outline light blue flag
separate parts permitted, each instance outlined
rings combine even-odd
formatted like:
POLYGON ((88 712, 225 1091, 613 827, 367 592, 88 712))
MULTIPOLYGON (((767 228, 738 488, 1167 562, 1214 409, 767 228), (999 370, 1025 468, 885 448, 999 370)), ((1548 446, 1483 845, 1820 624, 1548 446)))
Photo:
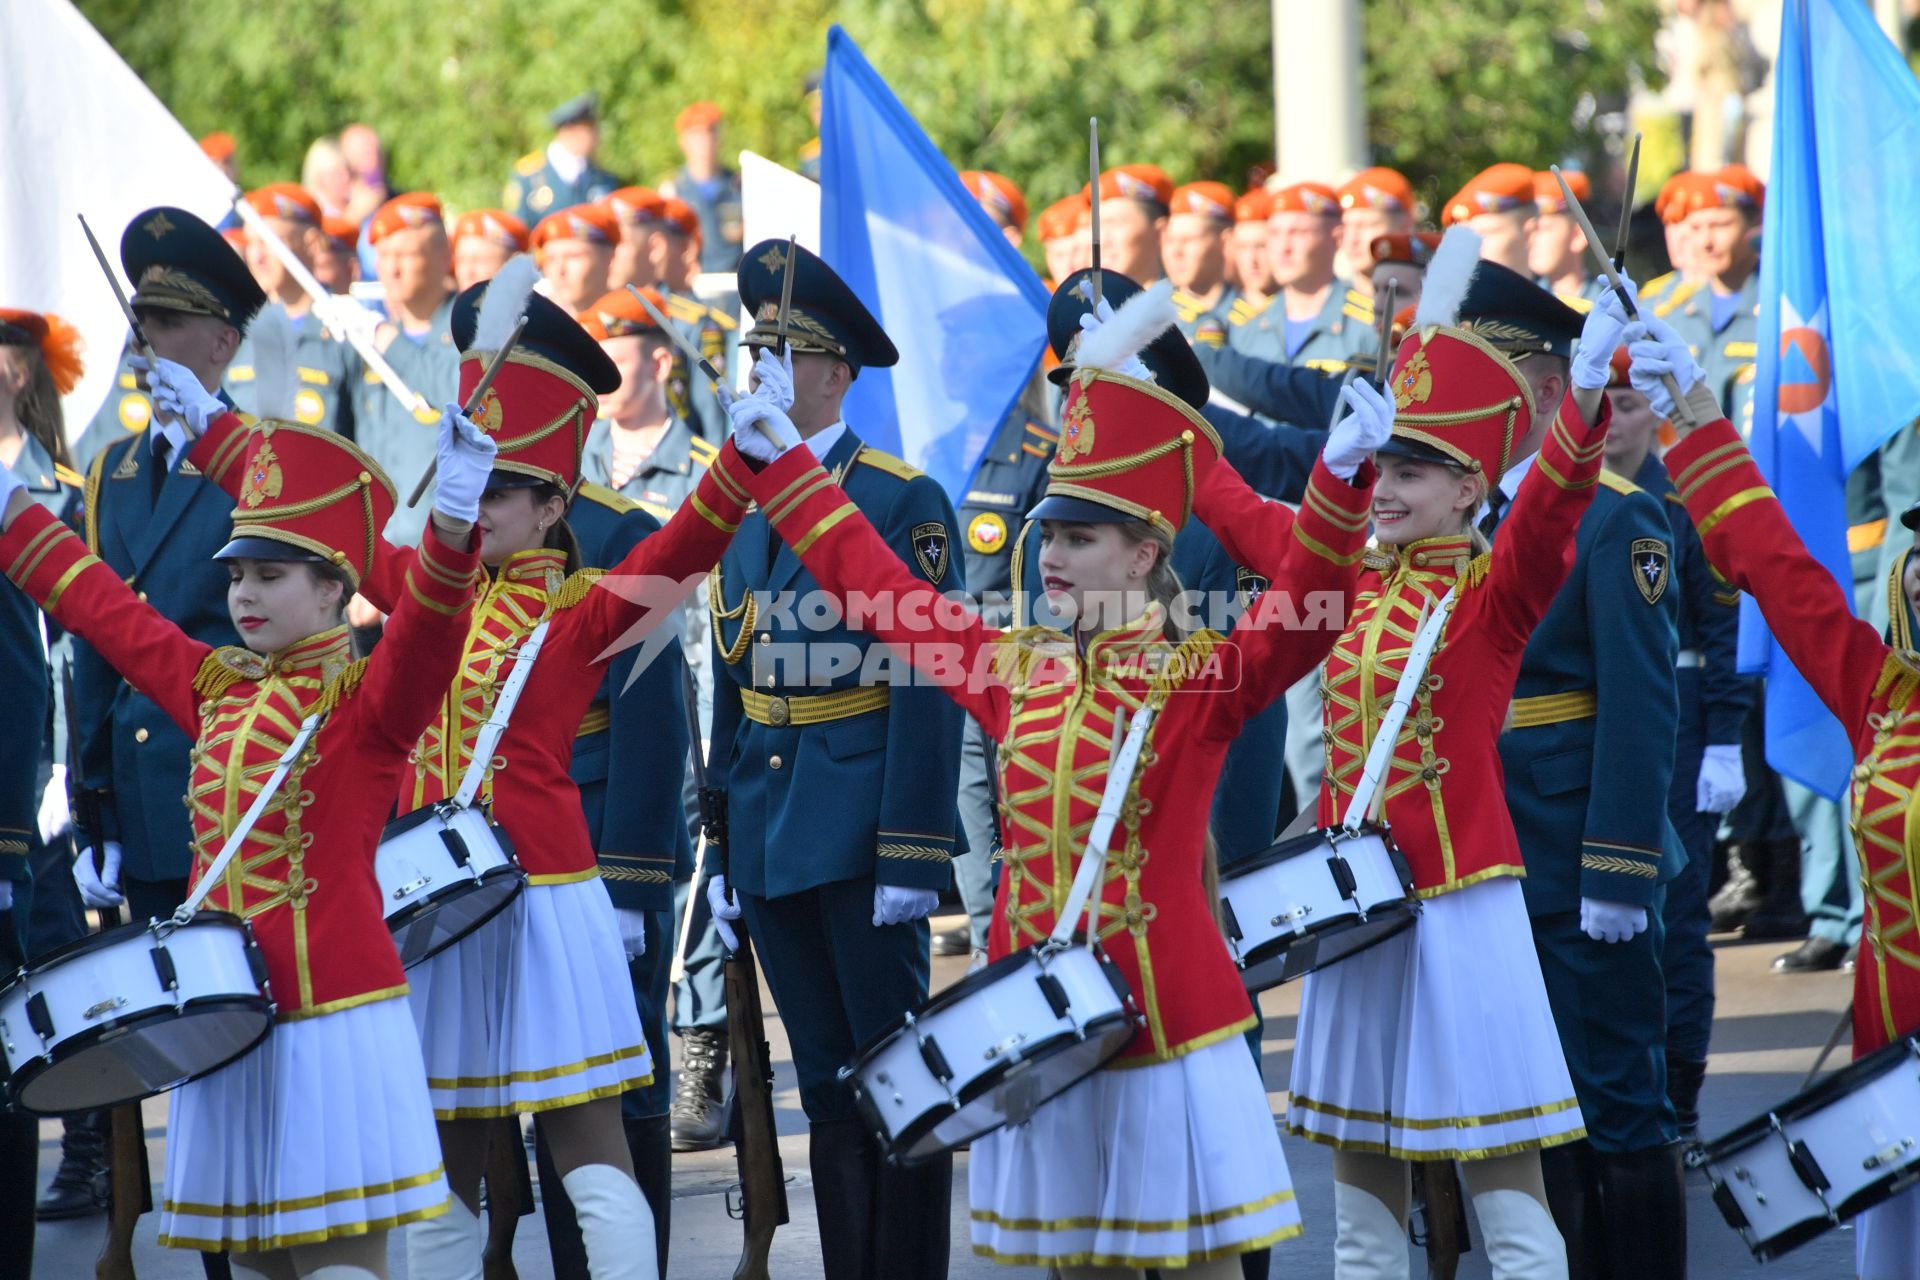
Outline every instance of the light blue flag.
MULTIPOLYGON (((1920 324, 1920 256, 1905 251, 1912 211, 1920 200, 1920 85, 1859 0, 1786 0, 1775 77, 1775 108, 1762 266, 1751 450, 1803 542, 1853 598, 1844 489, 1848 472, 1920 412, 1920 366, 1911 339, 1920 324)), ((1767 673, 1766 755, 1773 768, 1836 800, 1846 790, 1853 758, 1847 734, 1774 642, 1751 599, 1742 602, 1740 666, 1767 673)))
POLYGON ((902 456, 959 498, 982 451, 1025 387, 1045 346, 1047 294, 1038 277, 960 182, 959 176, 842 28, 829 30, 821 121, 821 255, 872 311, 901 353, 897 367, 862 370, 845 401, 845 418, 863 439, 902 456))

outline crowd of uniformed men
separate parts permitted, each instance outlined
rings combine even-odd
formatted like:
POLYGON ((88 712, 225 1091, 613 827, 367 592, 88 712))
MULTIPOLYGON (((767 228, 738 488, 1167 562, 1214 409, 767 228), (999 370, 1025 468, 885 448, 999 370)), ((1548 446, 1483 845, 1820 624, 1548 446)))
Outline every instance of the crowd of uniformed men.
MULTIPOLYGON (((1577 897, 1586 814, 1638 812, 1641 844, 1670 854, 1647 898, 1656 927, 1617 947, 1600 974, 1546 964, 1555 998, 1613 1001, 1616 1045, 1565 1045, 1586 1112, 1589 1140, 1549 1152, 1549 1183, 1592 1184, 1581 1165, 1661 1150, 1696 1127, 1714 993, 1709 927, 1802 943, 1776 960, 1781 973, 1842 967, 1859 935, 1860 890, 1845 823, 1833 804, 1775 775, 1763 762, 1755 683, 1733 669, 1737 594, 1713 572, 1662 464, 1658 424, 1644 404, 1616 404, 1604 492, 1583 524, 1577 552, 1596 582, 1584 603, 1563 596, 1529 645, 1521 688, 1576 689, 1528 725, 1555 727, 1504 762, 1542 951, 1573 944, 1542 923, 1577 897), (1670 648, 1619 650, 1593 610, 1656 610, 1674 637, 1670 648)), ((597 164, 596 100, 588 94, 554 111, 551 143, 515 164, 500 208, 452 210, 431 192, 393 193, 356 224, 292 181, 260 185, 245 197, 270 231, 330 289, 343 294, 364 273, 382 286, 364 337, 430 405, 453 398, 458 358, 450 323, 454 295, 524 251, 535 254, 549 295, 599 338, 623 376, 588 440, 582 477, 663 519, 688 496, 729 427, 718 400, 624 288, 647 289, 671 323, 722 368, 737 345, 733 299, 702 300, 694 278, 740 263, 740 180, 719 161, 720 109, 696 102, 676 120, 687 164, 658 188, 625 185, 597 164)), ((1493 344, 1522 357, 1570 340, 1599 291, 1584 238, 1550 174, 1504 162, 1473 176, 1445 203, 1427 208, 1400 172, 1372 167, 1338 182, 1176 183, 1153 164, 1124 164, 1100 176, 1103 265, 1142 284, 1169 279, 1183 331, 1208 372, 1227 456, 1267 497, 1298 501, 1343 378, 1373 368, 1378 340, 1374 307, 1389 281, 1409 314, 1443 226, 1468 223, 1514 287, 1484 315, 1462 317, 1493 344)), ((121 441, 145 430, 153 413, 122 352, 117 384, 66 460, 0 420, 0 457, 76 521, 170 618, 211 643, 232 643, 221 575, 205 567, 227 533, 231 503, 212 484, 156 475, 101 529, 101 496, 136 473, 121 441)), ((1652 201, 1671 271, 1636 260, 1642 302, 1684 334, 1737 425, 1751 416, 1764 187, 1749 171, 1674 175, 1652 201)), ((902 750, 824 734, 801 749, 824 751, 830 788, 798 799, 782 857, 871 865, 876 851, 832 848, 865 837, 829 812, 864 789, 885 793, 880 814, 954 808, 953 878, 968 925, 932 938, 933 954, 982 956, 991 907, 995 830, 989 747, 971 723, 952 750, 902 750)), ((182 804, 190 743, 151 705, 82 651, 74 657, 80 766, 112 795, 98 842, 111 842, 119 889, 142 916, 180 902, 191 845, 182 804)), ((348 434, 404 487, 433 459, 436 414, 405 407, 341 334, 327 328, 281 255, 238 223, 228 233, 295 337, 299 418, 348 434)), ((617 831, 602 829, 603 872, 615 901, 691 921, 671 1019, 683 1062, 670 1106, 674 1150, 720 1143, 726 1044, 719 947, 684 847, 674 858, 672 895, 617 831)), ((1039 378, 993 435, 964 492, 926 520, 949 523, 967 591, 990 602, 1012 593, 1024 514, 1040 498, 1057 441, 1053 396, 1039 378)), ((1319 690, 1310 680, 1250 726, 1230 758, 1213 810, 1223 864, 1260 851, 1320 786, 1319 690)), ((0 879, 39 883, 26 952, 43 953, 83 931, 58 796, 67 749, 49 737, 34 784, 40 815, 0 813, 0 879)), ((707 716, 731 733, 758 705, 729 678, 755 628, 733 622, 748 590, 807 588, 806 572, 749 547, 726 567, 724 593, 689 604, 684 648, 707 716)), ((1849 500, 1860 612, 1885 623, 1885 568, 1903 540, 1886 526, 1920 496, 1920 432, 1908 426, 1856 477, 1849 500)), ((1051 282, 1091 261, 1088 190, 1031 211, 1025 191, 1001 174, 970 170, 960 178, 1012 243, 1037 236, 1051 282)), ((102 1118, 73 1116, 41 1217, 78 1216, 101 1208, 102 1118)), ((1184 583, 1250 597, 1264 587, 1196 524, 1175 547, 1184 583)), ((575 769, 582 784, 630 778, 621 742, 583 724, 575 769)), ((660 944, 633 963, 637 999, 659 1010, 676 947, 660 944)), ((224 390, 246 411, 256 373, 244 342, 227 365, 224 390)), ((629 1116, 657 1120, 669 1110, 665 1090, 630 1100, 629 1116)), ((105 892, 91 859, 81 859, 78 885, 89 904, 105 892)), ((418 539, 426 505, 400 515, 389 537, 418 539)), ((358 602, 351 616, 365 641, 378 635, 379 613, 358 602)), ((1562 1201, 1555 1206, 1572 1256, 1583 1250, 1562 1201)), ((783 1008, 800 1060, 807 1026, 783 1008)), ((941 583, 946 533, 924 571, 941 583)), ((208 153, 230 162, 231 142, 214 139, 208 153)))

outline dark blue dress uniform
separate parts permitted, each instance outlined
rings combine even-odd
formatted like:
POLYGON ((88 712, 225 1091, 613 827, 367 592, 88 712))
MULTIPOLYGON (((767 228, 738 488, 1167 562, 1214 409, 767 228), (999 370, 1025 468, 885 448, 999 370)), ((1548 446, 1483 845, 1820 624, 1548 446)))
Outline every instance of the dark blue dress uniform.
MULTIPOLYGON (((597 202, 626 184, 588 159, 575 178, 565 178, 554 167, 545 150, 529 153, 517 161, 501 198, 506 209, 530 227, 545 216, 577 205, 597 202)), ((597 93, 589 92, 568 101, 548 114, 548 124, 557 130, 569 124, 591 122, 597 118, 597 93)))
MULTIPOLYGON (((156 448, 159 435, 145 432, 104 448, 88 467, 84 498, 87 547, 173 624, 195 639, 214 646, 240 644, 227 608, 227 571, 212 557, 229 541, 233 501, 182 458, 164 467, 156 448)), ((74 641, 74 680, 82 785, 106 791, 100 838, 121 843, 123 889, 135 918, 167 913, 183 899, 192 845, 186 801, 193 743, 153 701, 135 691, 91 646, 74 641)), ((187 211, 159 207, 136 216, 121 239, 121 265, 136 288, 133 307, 214 315, 242 331, 266 300, 239 257, 216 231, 187 211)))
POLYGON ((1666 993, 1667 1090, 1683 1128, 1691 1115, 1697 1124, 1697 1098, 1707 1059, 1714 1002, 1714 960, 1707 938, 1711 923, 1708 896, 1712 849, 1720 815, 1698 810, 1698 778, 1706 745, 1738 745, 1753 698, 1753 682, 1737 671, 1738 592, 1709 564, 1697 531, 1662 461, 1649 454, 1633 478, 1638 487, 1662 501, 1672 535, 1673 587, 1677 611, 1678 653, 1676 667, 1678 722, 1668 811, 1688 861, 1668 886, 1662 916, 1666 934, 1661 961, 1666 993))
POLYGON ((75 465, 84 473, 93 459, 112 442, 145 432, 152 419, 152 401, 138 386, 135 372, 127 363, 134 353, 130 334, 121 351, 114 380, 106 398, 73 446, 75 465))
MULTIPOLYGON (((817 581, 757 509, 746 517, 708 586, 715 657, 712 779, 729 794, 730 860, 727 872, 790 1039, 803 1109, 810 1123, 809 1152, 826 1274, 945 1276, 952 1174, 950 1157, 903 1169, 886 1164, 837 1073, 860 1048, 926 1001, 930 966, 928 923, 874 925, 877 885, 940 891, 950 882, 964 712, 940 688, 914 682, 903 659, 833 610, 827 618, 806 606, 817 581)), ((869 448, 843 424, 821 461, 906 566, 937 588, 961 588, 952 535, 957 516, 940 485, 896 458, 869 448)), ((816 254, 796 249, 787 339, 798 356, 827 354, 852 368, 892 365, 898 352, 862 303, 816 254)), ((743 306, 757 320, 746 345, 773 344, 789 246, 769 240, 747 250, 737 274, 743 306)))
MULTIPOLYGON (((615 907, 646 912, 647 951, 629 962, 629 974, 647 1043, 656 1063, 668 1062, 667 996, 674 945, 674 884, 692 875, 693 844, 681 811, 683 775, 688 757, 680 642, 673 638, 641 668, 637 643, 609 660, 601 691, 577 729, 570 775, 578 787, 602 880, 615 907)), ((650 1084, 622 1094, 622 1118, 637 1178, 653 1212, 657 1238, 666 1240, 670 1213, 670 1150, 666 1117, 670 1093, 668 1072, 657 1069, 650 1084)), ((582 482, 566 515, 586 567, 612 569, 641 541, 662 526, 640 503, 594 481, 582 482)), ((543 1144, 541 1154, 542 1203, 557 1276, 587 1276, 586 1256, 571 1205, 543 1144)))

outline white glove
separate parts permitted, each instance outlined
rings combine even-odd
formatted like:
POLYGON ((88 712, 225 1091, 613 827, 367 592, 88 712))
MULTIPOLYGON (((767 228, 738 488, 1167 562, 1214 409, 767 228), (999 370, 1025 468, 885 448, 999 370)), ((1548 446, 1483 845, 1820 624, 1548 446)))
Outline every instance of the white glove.
POLYGON ((1390 439, 1395 406, 1364 377, 1347 384, 1340 393, 1340 398, 1350 411, 1330 430, 1322 455, 1328 469, 1342 481, 1351 481, 1362 463, 1390 439))
POLYGON ((1703 813, 1724 814, 1736 806, 1745 794, 1746 786, 1741 747, 1737 744, 1706 745, 1697 781, 1696 810, 1703 813))
POLYGON ((729 952, 737 951, 739 946, 737 937, 729 922, 741 919, 742 909, 736 902, 729 901, 727 881, 725 875, 715 875, 709 882, 707 890, 708 905, 716 927, 729 952))
POLYGON ((1648 923, 1647 911, 1644 907, 1610 901, 1581 898, 1581 928, 1593 941, 1615 943, 1626 941, 1646 930, 1648 923))
POLYGON ((497 450, 496 442, 463 414, 460 404, 449 402, 442 409, 437 446, 437 487, 433 508, 449 519, 471 524, 477 520, 480 498, 486 489, 497 450))
POLYGON ((1640 323, 1630 327, 1627 334, 1631 361, 1630 380, 1635 390, 1647 397, 1653 409, 1663 418, 1672 418, 1676 405, 1663 382, 1663 375, 1672 375, 1683 397, 1705 377, 1704 371, 1693 355, 1686 341, 1665 321, 1648 313, 1643 313, 1640 323))
POLYGON ((877 884, 875 888, 873 925, 877 927, 910 923, 928 916, 938 904, 939 896, 936 891, 883 884, 877 884))
MULTIPOLYGON (((1080 317, 1079 326, 1082 332, 1081 342, 1083 347, 1087 339, 1112 319, 1115 313, 1110 303, 1103 296, 1094 308, 1080 317)), ((1113 371, 1143 381, 1153 381, 1153 376, 1137 353, 1113 371)))
MULTIPOLYGON (((1601 391, 1610 381, 1612 356, 1623 340, 1630 322, 1617 293, 1609 286, 1588 313, 1571 364, 1570 377, 1573 387, 1601 391)), ((1622 281, 1637 307, 1637 288, 1631 279, 1622 275, 1622 281)))
POLYGON ((71 816, 66 786, 67 770, 65 765, 57 764, 52 767, 52 774, 41 799, 37 817, 37 826, 42 843, 49 845, 71 825, 71 816))
POLYGON ((762 463, 771 463, 802 441, 785 410, 759 392, 734 399, 726 408, 733 425, 733 437, 736 448, 742 455, 762 463), (756 423, 763 424, 779 442, 777 446, 756 423))
POLYGON ((104 866, 96 872, 94 850, 90 848, 84 849, 75 861, 73 874, 84 904, 95 909, 118 906, 125 901, 120 891, 121 846, 115 841, 107 841, 102 845, 104 866))
POLYGON ((646 949, 646 912, 636 909, 616 907, 614 909, 624 950, 629 960, 644 956, 646 949))
MULTIPOLYGON (((215 417, 226 411, 224 403, 202 385, 197 376, 184 365, 158 356, 148 357, 135 355, 129 359, 129 367, 145 373, 156 417, 175 417, 193 439, 198 439, 206 430, 215 417)), ((184 442, 170 434, 177 446, 184 442)))
POLYGON ((14 904, 14 886, 11 880, 0 879, 0 914, 10 912, 14 904))
POLYGON ((792 369, 791 346, 777 358, 770 348, 761 348, 752 369, 752 393, 762 397, 781 410, 791 409, 795 399, 792 369))

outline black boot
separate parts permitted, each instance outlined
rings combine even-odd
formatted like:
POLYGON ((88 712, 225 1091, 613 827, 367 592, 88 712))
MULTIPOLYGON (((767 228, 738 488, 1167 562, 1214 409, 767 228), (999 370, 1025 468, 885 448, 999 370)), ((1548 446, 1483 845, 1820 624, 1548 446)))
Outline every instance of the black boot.
POLYGON ((946 1280, 950 1255, 950 1218, 952 1206, 952 1156, 946 1154, 908 1167, 890 1165, 882 1158, 877 1165, 875 1244, 876 1275, 882 1277, 913 1277, 917 1280, 946 1280))
POLYGON ((692 1028, 682 1034, 682 1063, 675 1082, 675 1094, 671 1109, 671 1149, 676 1152, 713 1150, 725 1142, 726 1109, 722 1101, 722 1080, 727 1060, 726 1029, 692 1028))
POLYGON ((104 1212, 106 1205, 106 1155, 108 1119, 105 1110, 65 1116, 61 1161, 46 1191, 36 1205, 36 1217, 43 1221, 71 1219, 104 1212))
MULTIPOLYGON (((809 1153, 825 1280, 880 1280, 873 1263, 879 1155, 863 1124, 854 1118, 817 1122, 810 1126, 809 1153)), ((946 1234, 947 1209, 943 1204, 940 1215, 942 1237, 946 1234)))
POLYGON ((1790 940, 1806 938, 1809 922, 1802 905, 1800 885, 1801 843, 1798 837, 1767 841, 1754 852, 1765 859, 1765 870, 1761 872, 1762 898, 1742 929, 1742 938, 1749 941, 1790 940))
POLYGON ((1611 1273, 1618 1280, 1686 1280, 1686 1194, 1680 1145, 1668 1144, 1633 1152, 1598 1155, 1605 1223, 1601 1236, 1606 1245, 1611 1273))
POLYGON ((1699 1134, 1699 1099, 1707 1066, 1706 1061, 1681 1058, 1669 1052, 1666 1058, 1667 1095, 1675 1113, 1680 1138, 1685 1141, 1696 1140, 1699 1134))
POLYGON ((1758 860, 1757 844, 1737 841, 1727 846, 1727 874, 1725 880, 1709 901, 1712 931, 1725 932, 1739 929, 1759 906, 1762 897, 1761 884, 1752 863, 1758 860))
POLYGON ((1541 1162, 1549 1208, 1566 1246, 1569 1280, 1607 1280, 1608 1276, 1596 1152, 1583 1140, 1542 1149, 1541 1162))
POLYGON ((658 1276, 668 1276, 671 1203, 671 1150, 670 1123, 667 1115, 642 1118, 622 1118, 636 1179, 652 1213, 655 1231, 658 1276))

